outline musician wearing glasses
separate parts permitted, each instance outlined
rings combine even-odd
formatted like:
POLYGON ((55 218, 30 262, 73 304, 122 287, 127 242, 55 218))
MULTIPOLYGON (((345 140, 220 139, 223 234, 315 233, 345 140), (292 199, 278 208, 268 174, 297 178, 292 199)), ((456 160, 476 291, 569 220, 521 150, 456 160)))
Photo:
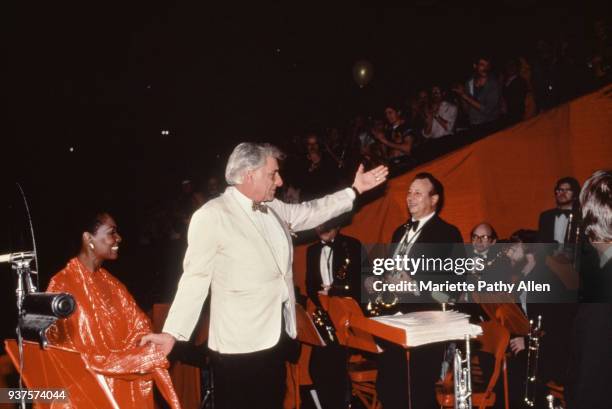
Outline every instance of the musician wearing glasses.
POLYGON ((471 232, 471 240, 473 252, 473 256, 487 260, 490 256, 494 256, 489 250, 496 244, 498 237, 496 232, 492 226, 489 223, 483 222, 474 227, 471 232))
MULTIPOLYGON (((458 228, 443 220, 439 215, 444 203, 444 191, 442 183, 429 173, 419 173, 415 177, 408 189, 406 200, 411 217, 408 222, 398 227, 392 237, 392 242, 397 245, 395 253, 412 257, 464 257, 463 246, 457 246, 464 242, 458 228)), ((407 408, 410 399, 413 408, 424 408, 437 407, 435 396, 434 385, 440 374, 440 367, 444 354, 444 344, 430 344, 411 349, 410 362, 410 370, 412 374, 410 397, 408 393, 407 364, 404 348, 382 341, 378 342, 385 351, 379 356, 378 375, 376 385, 380 400, 385 409, 407 408)), ((445 301, 438 298, 447 296, 443 294, 436 295, 421 293, 408 296, 410 303, 400 305, 403 312, 421 310, 441 310, 438 302, 445 301)), ((409 280, 410 276, 403 271, 390 280, 409 280)), ((419 277, 418 272, 413 277, 419 277)))
POLYGON ((539 241, 545 243, 558 243, 562 244, 566 242, 566 237, 571 214, 577 201, 580 190, 580 185, 578 181, 572 177, 563 177, 556 182, 554 192, 556 207, 545 211, 540 214, 538 226, 538 231, 539 241))
MULTIPOLYGON (((360 304, 361 244, 357 239, 340 234, 341 218, 335 218, 317 227, 316 231, 319 238, 318 242, 309 246, 307 250, 307 260, 306 287, 308 296, 317 307, 321 308, 319 294, 334 296, 352 297, 360 304)), ((347 348, 329 341, 325 347, 313 347, 310 362, 310 373, 322 408, 338 409, 347 408, 350 402, 349 379, 347 369, 347 348)))
POLYGON ((314 228, 325 221, 350 210, 357 195, 376 187, 386 180, 388 169, 382 166, 365 172, 362 165, 357 169, 353 185, 323 198, 299 204, 287 204, 275 198, 276 189, 283 185, 278 161, 285 156, 275 147, 267 144, 242 143, 235 147, 228 160, 225 176, 229 186, 221 196, 211 200, 194 213, 188 229, 188 246, 183 264, 184 268, 175 297, 161 334, 152 334, 143 338, 143 342, 152 342, 161 346, 163 351, 168 355, 177 340, 189 339, 197 323, 202 306, 210 291, 211 296, 208 346, 212 351, 211 358, 215 375, 215 408, 238 409, 252 407, 281 408, 285 390, 285 361, 288 351, 294 352, 292 339, 297 336, 292 265, 293 250, 290 232, 314 228))

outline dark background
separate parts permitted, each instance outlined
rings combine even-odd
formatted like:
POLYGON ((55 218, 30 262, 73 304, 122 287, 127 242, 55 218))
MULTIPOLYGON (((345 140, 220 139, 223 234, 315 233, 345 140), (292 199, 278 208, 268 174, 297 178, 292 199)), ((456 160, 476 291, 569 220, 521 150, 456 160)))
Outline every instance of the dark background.
MULTIPOLYGON (((494 64, 514 55, 530 56, 539 37, 555 40, 564 35, 574 46, 588 42, 593 18, 609 12, 598 4, 542 6, 539 2, 524 0, 493 2, 467 1, 461 9, 452 1, 421 0, 405 7, 327 6, 320 8, 279 5, 265 9, 235 4, 227 7, 172 5, 156 1, 126 1, 119 4, 49 2, 37 5, 3 1, 1 21, 4 30, 2 87, 7 118, 3 132, 3 155, 0 184, 0 254, 30 247, 23 207, 13 183, 22 182, 30 203, 37 236, 43 289, 51 275, 63 267, 70 255, 68 225, 74 212, 90 206, 111 207, 124 234, 121 265, 108 268, 126 282, 138 299, 147 292, 146 254, 135 257, 136 235, 146 209, 166 197, 177 194, 180 181, 187 177, 202 178, 223 168, 228 153, 236 143, 247 139, 283 143, 308 129, 336 125, 345 126, 357 112, 382 116, 384 102, 404 104, 411 92, 437 81, 445 85, 469 77, 474 56, 482 52, 492 55, 494 64), (375 72, 371 83, 361 90, 352 79, 352 64, 361 59, 371 61, 375 72), (162 128, 170 131, 170 135, 161 135, 162 128)), ((10 300, 14 297, 6 264, 0 267, 3 285, 1 297, 10 300)))

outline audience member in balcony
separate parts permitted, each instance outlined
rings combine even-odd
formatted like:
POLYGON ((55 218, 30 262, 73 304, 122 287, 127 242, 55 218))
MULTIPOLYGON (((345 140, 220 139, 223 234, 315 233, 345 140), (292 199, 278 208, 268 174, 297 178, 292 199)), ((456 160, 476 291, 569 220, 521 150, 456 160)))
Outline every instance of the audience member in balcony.
POLYGON ((425 127, 427 114, 426 114, 429 108, 430 103, 428 90, 423 89, 418 91, 414 98, 412 98, 410 106, 411 106, 410 119, 410 126, 413 130, 416 135, 420 135, 425 127))
POLYGON ((455 122, 457 117, 457 107, 454 105, 444 100, 444 95, 442 89, 438 84, 431 87, 431 103, 425 113, 425 125, 421 135, 428 139, 436 139, 448 135, 453 134, 455 122))
MULTIPOLYGON (((457 117, 455 123, 455 132, 461 132, 470 128, 468 115, 463 105, 462 100, 458 93, 454 92, 450 92, 450 93, 446 95, 446 100, 457 107, 457 117)), ((458 88, 465 90, 465 84, 461 81, 456 81, 451 84, 451 89, 454 90, 458 88)))
POLYGON ((369 130, 367 120, 362 116, 357 116, 354 120, 351 126, 350 131, 352 140, 359 142, 360 153, 363 155, 367 154, 369 151, 370 145, 375 142, 369 130))
POLYGON ((411 153, 414 141, 414 138, 409 129, 405 129, 403 132, 399 129, 392 132, 390 140, 380 130, 373 132, 373 136, 386 148, 386 155, 387 163, 395 165, 407 163, 411 153))
POLYGON ((305 201, 324 196, 324 195, 333 191, 339 185, 338 170, 331 159, 322 152, 317 134, 309 134, 306 138, 306 159, 302 164, 297 177, 297 185, 301 190, 300 200, 305 201))
POLYGON ((499 118, 501 93, 500 87, 498 82, 490 72, 491 68, 491 58, 484 56, 480 56, 475 61, 473 66, 474 70, 474 76, 466 82, 465 87, 455 87, 453 90, 459 97, 468 115, 469 121, 471 126, 479 126, 491 123, 495 121, 499 118))
POLYGON ((387 123, 385 134, 385 136, 388 140, 392 140, 393 134, 394 132, 398 131, 402 133, 408 128, 408 125, 404 119, 401 115, 399 108, 389 103, 385 108, 384 112, 387 123))
POLYGON ((326 154, 327 154, 337 168, 343 168, 345 164, 344 162, 346 158, 347 147, 343 139, 339 129, 336 127, 332 127, 327 130, 324 141, 323 141, 326 154))
POLYGON ((612 82, 612 42, 610 38, 608 22, 603 18, 600 18, 593 23, 593 29, 594 37, 591 56, 588 65, 591 70, 594 79, 596 88, 612 82))
POLYGON ((507 61, 503 78, 503 88, 502 93, 503 97, 502 106, 502 111, 504 115, 505 122, 509 125, 522 121, 525 115, 525 102, 528 90, 526 81, 520 76, 519 69, 519 61, 513 58, 507 61))
POLYGON ((219 178, 213 175, 208 178, 206 182, 206 192, 205 190, 206 201, 210 200, 219 196, 222 192, 223 188, 219 178))
POLYGON ((535 56, 532 63, 533 81, 536 104, 540 112, 547 110, 557 105, 560 100, 557 87, 558 83, 555 66, 556 60, 554 49, 550 42, 541 38, 536 44, 535 56))

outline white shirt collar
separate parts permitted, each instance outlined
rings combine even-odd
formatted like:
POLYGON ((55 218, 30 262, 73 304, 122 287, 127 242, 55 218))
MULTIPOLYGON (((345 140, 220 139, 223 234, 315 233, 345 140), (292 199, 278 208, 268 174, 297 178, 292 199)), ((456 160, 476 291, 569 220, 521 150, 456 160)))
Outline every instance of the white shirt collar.
POLYGON ((428 222, 436 213, 435 211, 431 213, 430 214, 419 219, 416 219, 412 218, 412 220, 418 220, 419 222, 419 228, 420 228, 428 222))
POLYGON ((235 198, 239 204, 247 213, 252 210, 252 208, 253 200, 247 197, 234 186, 229 186, 226 188, 226 192, 227 192, 235 198))

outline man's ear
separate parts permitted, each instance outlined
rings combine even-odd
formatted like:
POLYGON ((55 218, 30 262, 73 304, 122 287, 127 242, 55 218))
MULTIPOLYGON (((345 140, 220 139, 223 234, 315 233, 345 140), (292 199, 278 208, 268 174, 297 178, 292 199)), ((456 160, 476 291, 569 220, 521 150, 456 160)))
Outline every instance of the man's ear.
POLYGON ((89 243, 93 240, 93 236, 88 232, 83 232, 82 235, 82 244, 83 242, 86 246, 89 243))
POLYGON ((438 202, 440 197, 438 194, 435 194, 431 196, 432 204, 435 206, 433 207, 437 207, 438 202))
POLYGON ((253 179, 253 171, 251 170, 247 171, 245 171, 243 177, 243 183, 251 183, 253 179))

